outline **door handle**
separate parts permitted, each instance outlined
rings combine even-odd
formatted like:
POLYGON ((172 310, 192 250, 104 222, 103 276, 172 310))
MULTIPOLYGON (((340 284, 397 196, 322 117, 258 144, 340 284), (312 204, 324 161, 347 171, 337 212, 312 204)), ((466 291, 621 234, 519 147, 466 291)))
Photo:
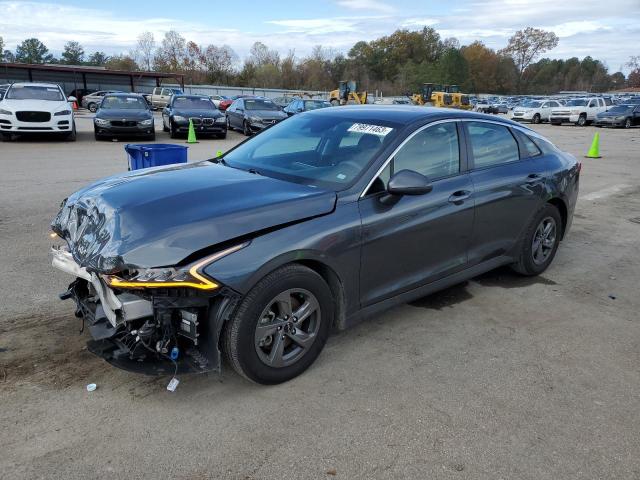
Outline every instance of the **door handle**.
POLYGON ((541 174, 536 173, 532 173, 528 175, 526 179, 526 182, 530 184, 534 184, 539 183, 539 182, 543 177, 543 175, 541 174))
POLYGON ((451 203, 458 205, 462 204, 464 201, 470 197, 472 192, 467 190, 460 190, 455 192, 449 197, 448 201, 451 203))

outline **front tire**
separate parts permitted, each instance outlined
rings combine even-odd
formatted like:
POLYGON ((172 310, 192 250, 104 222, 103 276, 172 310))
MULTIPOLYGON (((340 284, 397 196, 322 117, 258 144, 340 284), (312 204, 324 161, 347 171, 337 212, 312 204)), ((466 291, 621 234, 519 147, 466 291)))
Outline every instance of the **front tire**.
POLYGON ((587 119, 585 114, 581 114, 577 122, 576 121, 576 125, 582 127, 586 126, 587 122, 587 119))
POLYGON ((95 113, 97 110, 97 104, 92 102, 93 103, 89 103, 87 107, 88 109, 91 113, 95 113))
POLYGON ((523 275, 530 276, 535 276, 545 271, 553 260, 557 251, 563 230, 562 218, 558 210, 554 205, 547 204, 537 212, 528 226, 521 243, 519 256, 517 262, 512 265, 512 269, 523 275))
POLYGON ((541 122, 541 116, 539 114, 535 114, 533 117, 532 122, 535 124, 540 124, 541 122))
POLYGON ((631 119, 629 118, 628 117, 625 121, 624 128, 626 129, 630 129, 632 125, 631 119))
POLYGON ((76 140, 77 135, 75 121, 73 121, 72 126, 72 131, 69 133, 65 135, 65 140, 68 141, 75 142, 76 140))
POLYGON ((178 134, 174 123, 170 121, 170 138, 174 139, 177 138, 178 134))
POLYGON ((223 335, 223 350, 228 361, 239 374, 252 381, 263 384, 276 384, 288 381, 304 372, 316 359, 325 345, 333 322, 334 302, 330 289, 321 276, 307 267, 297 264, 292 264, 280 268, 269 274, 257 283, 244 298, 225 327, 223 335))
POLYGON ((251 130, 249 125, 247 121, 245 120, 243 123, 243 132, 246 137, 251 136, 251 130))

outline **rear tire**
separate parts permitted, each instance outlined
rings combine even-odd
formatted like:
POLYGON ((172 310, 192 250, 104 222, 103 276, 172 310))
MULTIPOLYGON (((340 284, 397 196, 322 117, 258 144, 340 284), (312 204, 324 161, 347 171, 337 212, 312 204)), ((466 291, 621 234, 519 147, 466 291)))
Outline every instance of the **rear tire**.
POLYGON ((251 136, 251 130, 247 121, 245 120, 243 123, 243 132, 245 136, 251 136))
POLYGON ((562 219, 558 209, 553 205, 548 203, 535 214, 527 228, 521 241, 520 246, 519 259, 511 266, 513 270, 523 275, 530 276, 538 275, 546 270, 553 260, 557 251, 563 231, 562 219))
POLYGON ((626 129, 630 129, 632 125, 631 119, 629 118, 628 117, 625 121, 624 128, 626 129))
POLYGON ((226 131, 225 133, 218 134, 217 137, 219 139, 226 139, 227 135, 226 131))
POLYGON ((332 293, 323 278, 314 271, 300 264, 292 264, 279 268, 259 281, 244 298, 225 327, 222 337, 223 350, 228 361, 237 373, 254 382, 264 384, 276 384, 288 381, 304 372, 316 359, 325 345, 333 320, 334 305, 332 293), (310 315, 302 317, 305 309, 310 315), (304 342, 305 346, 300 345, 296 340, 304 342))

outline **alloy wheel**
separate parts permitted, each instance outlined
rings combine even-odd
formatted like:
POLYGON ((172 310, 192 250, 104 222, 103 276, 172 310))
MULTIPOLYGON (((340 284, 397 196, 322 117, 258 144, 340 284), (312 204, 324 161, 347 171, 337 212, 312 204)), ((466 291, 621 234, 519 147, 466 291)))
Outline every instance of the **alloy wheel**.
POLYGON ((554 218, 550 217, 544 217, 541 221, 536 229, 532 243, 531 251, 533 262, 538 265, 544 264, 552 253, 555 245, 557 233, 556 222, 554 218))
POLYGON ((260 360, 265 364, 274 368, 281 368, 289 366, 297 362, 307 353, 317 337, 322 320, 319 302, 312 293, 304 289, 290 289, 281 293, 270 301, 260 316, 256 325, 254 338, 256 351, 260 360))

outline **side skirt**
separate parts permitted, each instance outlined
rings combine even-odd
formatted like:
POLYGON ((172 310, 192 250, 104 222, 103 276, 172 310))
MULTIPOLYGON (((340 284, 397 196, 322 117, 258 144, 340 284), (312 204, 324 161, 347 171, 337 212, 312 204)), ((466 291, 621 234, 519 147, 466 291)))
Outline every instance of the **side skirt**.
POLYGON ((345 328, 349 328, 374 315, 389 309, 395 306, 413 301, 428 295, 465 281, 499 267, 513 263, 514 259, 509 256, 500 256, 484 262, 436 281, 408 291, 368 306, 362 309, 348 317, 345 322, 345 328))

